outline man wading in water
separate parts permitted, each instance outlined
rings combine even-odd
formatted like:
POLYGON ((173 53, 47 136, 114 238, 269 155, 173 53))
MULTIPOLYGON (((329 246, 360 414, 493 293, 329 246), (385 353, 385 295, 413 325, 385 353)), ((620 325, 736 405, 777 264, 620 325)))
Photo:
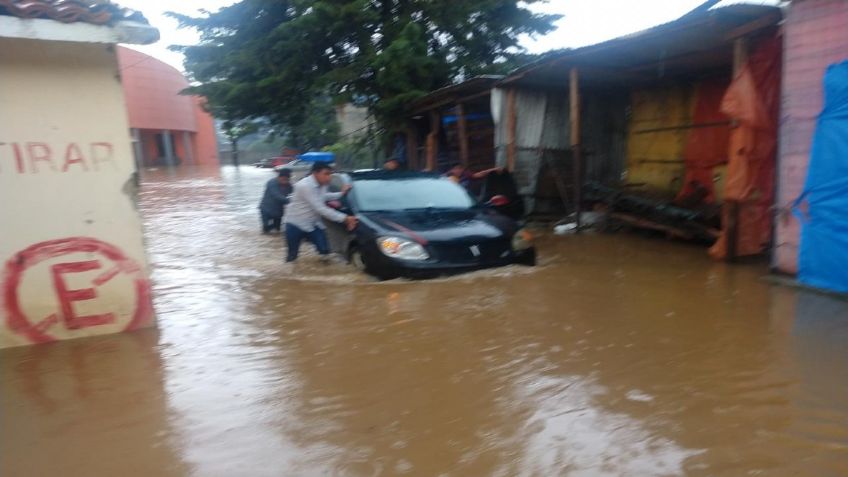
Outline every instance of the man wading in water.
POLYGON ((287 247, 287 262, 294 262, 297 258, 301 241, 305 238, 312 242, 320 255, 325 256, 330 253, 328 242, 322 221, 322 217, 332 221, 345 224, 348 230, 352 230, 356 227, 358 219, 328 207, 325 202, 340 199, 351 189, 351 185, 344 185, 340 193, 328 193, 327 186, 331 181, 333 168, 325 162, 316 162, 311 169, 311 174, 296 183, 285 216, 285 228, 287 247))
POLYGON ((284 209, 289 200, 287 195, 291 194, 293 189, 290 183, 291 170, 283 169, 278 172, 278 177, 270 180, 266 184, 263 197, 259 206, 262 225, 262 232, 266 234, 273 230, 280 231, 281 227, 281 221, 284 214, 284 209))

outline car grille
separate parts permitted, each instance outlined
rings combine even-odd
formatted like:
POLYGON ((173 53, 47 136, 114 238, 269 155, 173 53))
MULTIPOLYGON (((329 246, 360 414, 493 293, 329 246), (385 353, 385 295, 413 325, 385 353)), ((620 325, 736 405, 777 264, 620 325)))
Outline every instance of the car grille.
POLYGON ((456 243, 432 244, 432 247, 438 260, 446 263, 469 264, 475 264, 496 261, 505 258, 509 255, 510 245, 508 241, 504 240, 492 241, 456 243), (480 255, 474 254, 471 247, 476 247, 480 255))

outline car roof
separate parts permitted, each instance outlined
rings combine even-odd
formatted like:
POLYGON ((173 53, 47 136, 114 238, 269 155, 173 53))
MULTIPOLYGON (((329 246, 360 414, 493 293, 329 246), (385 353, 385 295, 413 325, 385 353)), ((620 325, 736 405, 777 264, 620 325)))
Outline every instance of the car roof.
POLYGON ((346 175, 351 181, 364 180, 401 180, 421 178, 430 179, 439 179, 441 175, 433 172, 415 171, 395 171, 379 169, 373 169, 371 170, 359 170, 339 173, 346 175))

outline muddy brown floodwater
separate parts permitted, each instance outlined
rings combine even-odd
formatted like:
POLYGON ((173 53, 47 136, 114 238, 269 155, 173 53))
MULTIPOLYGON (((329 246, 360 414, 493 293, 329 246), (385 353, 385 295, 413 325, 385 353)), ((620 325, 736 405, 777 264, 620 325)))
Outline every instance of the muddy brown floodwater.
POLYGON ((372 282, 341 263, 324 265, 308 254, 295 268, 284 265, 281 238, 260 235, 256 204, 269 171, 244 167, 239 171, 147 171, 141 196, 160 329, 1 351, 0 475, 5 476, 375 476, 644 476, 667 475, 722 476, 848 476, 848 307, 844 301, 769 284, 761 279, 766 266, 714 264, 700 247, 625 234, 542 238, 540 267, 511 267, 440 280, 372 282))

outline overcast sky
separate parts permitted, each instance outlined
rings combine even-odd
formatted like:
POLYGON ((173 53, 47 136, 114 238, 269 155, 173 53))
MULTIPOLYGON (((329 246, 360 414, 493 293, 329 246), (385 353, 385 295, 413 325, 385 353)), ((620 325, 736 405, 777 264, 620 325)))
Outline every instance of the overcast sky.
MULTIPOLYGON (((549 0, 547 4, 534 6, 537 11, 565 15, 557 24, 557 30, 541 38, 523 38, 522 45, 532 53, 538 53, 554 49, 587 45, 637 31, 675 19, 703 2, 702 0, 549 0)), ((231 0, 182 0, 178 2, 171 0, 116 0, 120 5, 143 12, 152 25, 160 30, 161 40, 153 45, 133 47, 182 70, 182 55, 169 51, 167 47, 173 44, 195 44, 199 36, 192 30, 177 28, 177 22, 163 15, 168 10, 195 15, 200 7, 212 12, 235 2, 231 0)), ((775 0, 756 0, 747 3, 775 3, 775 0)), ((736 3, 732 0, 726 0, 721 4, 736 3)))

